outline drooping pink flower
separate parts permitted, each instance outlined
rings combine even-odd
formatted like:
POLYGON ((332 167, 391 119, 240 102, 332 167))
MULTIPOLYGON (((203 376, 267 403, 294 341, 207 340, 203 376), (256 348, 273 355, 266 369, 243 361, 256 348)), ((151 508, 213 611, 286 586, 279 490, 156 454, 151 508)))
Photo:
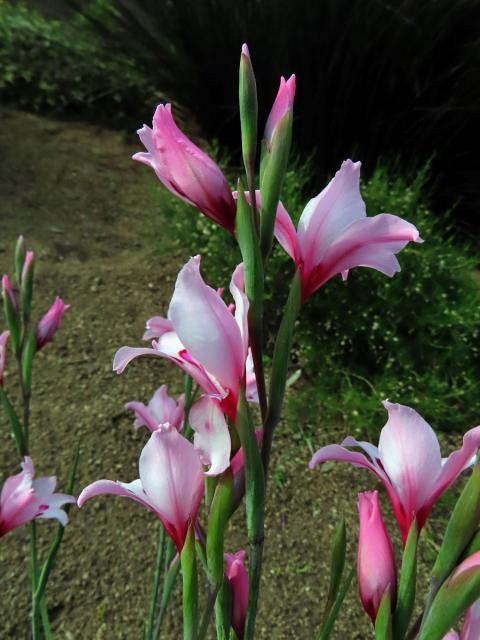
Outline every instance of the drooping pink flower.
POLYGON ((34 479, 34 467, 31 458, 26 456, 22 464, 22 472, 6 479, 0 495, 0 537, 25 523, 38 518, 53 518, 58 520, 64 527, 68 521, 67 513, 60 508, 66 504, 75 502, 75 497, 61 493, 54 493, 57 479, 53 476, 34 479))
POLYGON ((264 135, 264 139, 268 146, 270 145, 274 136, 278 126, 284 117, 288 112, 292 113, 296 86, 296 80, 295 75, 291 75, 287 81, 282 75, 280 82, 280 86, 276 97, 266 123, 264 135))
POLYGON ((70 305, 64 303, 62 299, 57 296, 54 302, 48 311, 44 315, 37 324, 36 331, 36 345, 37 351, 44 347, 48 343, 52 341, 59 327, 64 314, 70 307, 70 305))
POLYGON ((113 367, 120 374, 135 357, 155 355, 167 358, 177 364, 197 382, 206 394, 220 400, 223 411, 234 419, 238 395, 239 385, 244 383, 246 362, 248 353, 248 327, 247 323, 248 301, 243 289, 243 265, 239 265, 233 273, 230 290, 235 303, 234 315, 217 292, 204 282, 200 273, 200 255, 190 259, 179 273, 168 313, 168 320, 158 317, 148 320, 146 336, 151 339, 158 332, 151 348, 122 347, 115 355, 113 367))
POLYGON ((4 373, 6 365, 7 357, 7 346, 10 333, 7 329, 0 334, 0 386, 3 386, 4 373))
POLYGON ((469 466, 480 444, 480 426, 475 427, 465 434, 462 448, 451 454, 446 460, 442 461, 438 440, 433 430, 416 411, 406 406, 385 401, 384 405, 388 412, 388 421, 381 431, 378 448, 372 444, 349 437, 343 441, 342 446, 333 444, 319 449, 314 455, 309 465, 312 469, 316 466, 328 461, 346 461, 354 466, 368 469, 381 480, 387 490, 405 544, 412 521, 416 518, 419 529, 423 527, 432 507, 438 498, 449 488, 464 469, 469 466), (364 453, 349 450, 347 447, 359 447, 364 453))
POLYGON ((248 574, 245 565, 245 551, 241 550, 233 554, 229 553, 225 553, 226 571, 226 576, 231 590, 232 604, 231 623, 238 640, 243 640, 245 624, 248 606, 249 582, 248 574))
POLYGON ((378 496, 378 491, 359 493, 358 498, 358 506, 360 523, 359 531, 357 571, 360 597, 364 608, 374 624, 383 595, 388 589, 393 602, 396 594, 396 568, 394 554, 391 540, 381 514, 378 496))
POLYGON ((422 242, 416 227, 396 215, 384 213, 371 217, 366 217, 366 208, 359 189, 360 169, 361 163, 346 160, 326 188, 317 196, 308 202, 301 216, 296 230, 288 213, 281 203, 278 207, 275 228, 275 234, 280 244, 293 259, 297 269, 301 269, 302 295, 303 301, 335 275, 340 274, 346 279, 350 269, 358 266, 371 267, 390 277, 400 270, 400 265, 395 255, 405 247, 408 242, 422 242))
POLYGON ((176 401, 168 395, 168 389, 167 385, 161 385, 156 391, 146 406, 143 402, 134 401, 128 402, 125 406, 134 412, 136 417, 133 424, 135 428, 145 426, 152 432, 156 430, 159 426, 167 423, 175 427, 177 431, 181 428, 184 417, 184 396, 182 393, 176 401))
POLYGON ((169 425, 164 425, 152 433, 140 456, 139 467, 140 478, 130 483, 116 482, 108 480, 99 480, 87 486, 81 493, 78 500, 79 507, 94 496, 109 494, 130 498, 142 504, 155 513, 176 545, 179 552, 182 550, 190 522, 195 522, 198 510, 203 494, 203 470, 199 456, 190 442, 169 425))
POLYGON ((153 129, 145 125, 137 132, 147 151, 134 154, 133 159, 150 166, 167 189, 183 200, 194 206, 209 218, 232 233, 234 233, 236 208, 226 178, 215 162, 205 153, 187 138, 177 126, 172 116, 170 104, 160 105, 156 109, 153 120, 153 129))

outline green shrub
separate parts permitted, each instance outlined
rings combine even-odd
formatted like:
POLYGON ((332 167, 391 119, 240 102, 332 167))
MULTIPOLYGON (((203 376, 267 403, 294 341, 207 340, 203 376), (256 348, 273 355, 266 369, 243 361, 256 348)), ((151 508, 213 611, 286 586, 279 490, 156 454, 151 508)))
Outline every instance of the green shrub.
POLYGON ((134 110, 139 114, 142 105, 148 104, 147 114, 151 112, 151 105, 158 98, 140 70, 130 58, 109 51, 95 34, 90 32, 85 21, 79 18, 71 22, 61 22, 47 19, 21 5, 13 5, 0 0, 0 96, 3 101, 32 111, 63 113, 92 113, 97 121, 104 121, 114 116, 116 125, 134 110))
MULTIPOLYGON (((427 169, 410 179, 399 177, 394 169, 380 166, 361 188, 369 216, 384 212, 396 213, 417 225, 425 242, 420 245, 410 245, 398 256, 403 270, 391 280, 371 269, 354 268, 345 284, 338 275, 309 299, 302 310, 296 338, 293 367, 302 369, 302 376, 296 386, 300 393, 290 393, 291 402, 312 406, 312 416, 317 419, 320 405, 328 418, 343 416, 356 430, 375 429, 383 424, 384 413, 379 401, 386 398, 416 407, 437 428, 445 430, 470 427, 478 419, 480 367, 478 334, 480 325, 480 287, 474 276, 475 260, 463 246, 457 244, 428 208, 425 197, 427 169)), ((169 234, 184 254, 198 252, 203 256, 202 270, 213 286, 226 285, 233 266, 240 259, 233 240, 193 209, 172 198, 162 196, 162 207, 169 209, 172 227, 169 234)), ((305 164, 296 161, 287 174, 283 200, 293 218, 298 220, 306 201, 302 194, 314 168, 311 160, 305 164)), ((286 297, 293 264, 281 248, 277 245, 268 269, 267 295, 278 303, 286 297)), ((266 318, 271 353, 271 337, 280 320, 271 313, 267 301, 266 318)))

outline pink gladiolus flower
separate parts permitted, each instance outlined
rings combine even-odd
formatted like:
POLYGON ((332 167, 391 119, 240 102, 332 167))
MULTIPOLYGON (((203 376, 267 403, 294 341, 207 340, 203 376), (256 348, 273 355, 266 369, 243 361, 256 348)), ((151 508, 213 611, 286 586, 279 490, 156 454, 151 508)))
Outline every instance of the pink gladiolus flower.
POLYGON ((381 480, 387 490, 405 544, 412 521, 416 518, 419 530, 423 527, 434 503, 453 483, 465 468, 469 466, 480 445, 480 427, 475 427, 464 435, 462 448, 450 455, 446 460, 442 460, 438 440, 433 430, 417 412, 406 406, 385 401, 384 405, 388 412, 388 421, 381 431, 378 448, 369 443, 356 440, 352 437, 345 438, 341 446, 333 444, 319 449, 314 455, 309 465, 312 469, 319 464, 329 461, 346 461, 354 466, 368 469, 381 480), (359 447, 364 453, 351 451, 346 447, 359 447))
MULTIPOLYGON (((115 356, 112 368, 120 374, 135 357, 153 355, 167 358, 177 364, 197 382, 206 394, 219 400, 223 411, 231 417, 235 416, 239 385, 244 384, 246 363, 248 352, 248 327, 247 322, 248 302, 243 285, 243 264, 235 269, 229 289, 235 302, 234 316, 218 293, 204 282, 200 273, 200 255, 190 259, 179 273, 168 313, 168 320, 157 317, 148 321, 146 335, 149 339, 158 332, 151 348, 122 347, 115 356)), ((251 392, 251 379, 249 386, 251 392)))
POLYGON ((4 330, 0 335, 0 386, 3 386, 4 372, 6 366, 7 354, 7 345, 10 334, 8 330, 4 330))
POLYGON ((17 300, 16 295, 11 285, 8 275, 4 274, 2 278, 2 288, 4 296, 8 297, 9 301, 10 301, 11 305, 15 311, 18 311, 18 304, 17 300))
POLYGON ((249 582, 248 574, 245 565, 245 551, 241 550, 233 554, 225 553, 226 571, 226 577, 230 586, 232 597, 232 614, 231 623, 238 640, 243 640, 245 624, 248 606, 249 582))
POLYGON ((358 507, 360 519, 357 568, 360 597, 364 608, 374 623, 382 597, 388 589, 393 602, 396 592, 396 569, 393 548, 390 538, 381 514, 378 496, 378 491, 361 493, 358 496, 358 507))
POLYGON ((281 77, 280 86, 275 100, 266 123, 264 135, 264 139, 268 145, 270 145, 279 124, 287 113, 288 112, 292 113, 296 86, 296 80, 295 75, 291 75, 287 82, 283 76, 281 77))
POLYGON ((54 302, 50 308, 39 321, 36 328, 36 347, 38 351, 45 346, 48 342, 52 341, 58 329, 64 314, 70 307, 70 305, 64 303, 62 299, 57 296, 54 302))
POLYGON ((293 259, 297 269, 301 269, 302 291, 302 300, 306 300, 309 296, 336 274, 341 274, 345 280, 350 269, 358 266, 371 267, 390 277, 401 269, 396 256, 410 241, 422 242, 416 227, 395 215, 383 213, 370 218, 366 216, 365 204, 359 191, 360 163, 346 160, 326 188, 306 205, 296 230, 289 215, 281 203, 278 207, 275 228, 275 234, 280 244, 293 259))
POLYGON ((67 513, 60 508, 65 504, 75 502, 75 497, 68 495, 54 492, 56 481, 55 477, 43 477, 35 480, 33 463, 30 457, 25 457, 22 466, 23 471, 6 479, 0 497, 0 537, 25 523, 38 518, 53 518, 58 520, 64 527, 68 521, 67 513))
POLYGON ((182 393, 176 401, 168 395, 168 389, 167 385, 161 385, 157 390, 147 405, 137 401, 132 401, 126 404, 125 407, 134 411, 136 417, 133 424, 135 428, 145 426, 152 432, 159 428, 160 426, 168 423, 177 429, 177 431, 181 428, 184 417, 184 396, 182 393))
POLYGON ((151 166, 159 179, 167 189, 183 200, 199 209, 206 216, 232 233, 234 233, 236 208, 226 178, 215 162, 205 153, 189 140, 177 126, 171 112, 171 104, 157 106, 153 121, 153 130, 145 124, 137 133, 148 152, 135 153, 133 159, 151 166))
POLYGON ((198 510, 203 494, 203 471, 199 456, 190 442, 169 425, 165 425, 152 433, 140 456, 139 467, 140 478, 130 483, 116 482, 108 480, 99 480, 87 486, 81 493, 78 500, 79 507, 94 496, 109 494, 130 498, 142 504, 149 509, 159 518, 180 552, 183 547, 190 522, 195 522, 198 510))

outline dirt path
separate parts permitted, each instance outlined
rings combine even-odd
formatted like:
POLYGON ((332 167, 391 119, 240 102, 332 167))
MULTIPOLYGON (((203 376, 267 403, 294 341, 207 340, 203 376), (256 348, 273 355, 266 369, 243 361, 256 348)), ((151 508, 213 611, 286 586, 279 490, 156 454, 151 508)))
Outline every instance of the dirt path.
MULTIPOLYGON (((36 365, 32 425, 32 454, 39 475, 56 473, 63 488, 76 442, 82 446, 76 493, 87 483, 103 477, 128 481, 137 477, 138 456, 146 434, 131 429, 131 418, 122 406, 130 399, 147 400, 158 384, 168 381, 172 391, 180 391, 181 379, 173 367, 161 362, 139 362, 118 378, 110 369, 114 350, 124 344, 138 344, 145 319, 166 309, 176 273, 188 256, 157 252, 149 234, 146 212, 159 208, 158 195, 150 173, 129 159, 134 149, 117 134, 78 124, 67 124, 13 112, 4 112, 0 129, 0 272, 11 269, 13 242, 21 231, 38 255, 36 314, 43 313, 57 293, 72 305, 55 342, 39 354, 36 365)), ((373 485, 364 475, 339 467, 314 475, 305 468, 310 452, 292 421, 280 426, 273 462, 263 595, 258 630, 258 639, 312 639, 322 611, 322 597, 328 581, 327 556, 336 519, 344 514, 351 523, 356 519, 354 486, 366 489, 373 485)), ((147 511, 128 501, 110 498, 94 500, 80 512, 74 509, 47 594, 55 637, 73 640, 139 639, 148 604, 155 552, 156 522, 147 511)), ((0 546, 0 591, 2 595, 1 638, 28 638, 28 529, 22 528, 2 539, 0 546)), ((350 606, 333 637, 359 639, 369 636, 367 618, 357 607, 355 588, 351 589, 350 606)), ((4 436, 0 457, 0 477, 16 472, 18 465, 12 442, 4 436)), ((180 638, 180 612, 175 608, 167 621, 164 638, 180 638)), ((230 551, 245 543, 237 526, 230 533, 230 551)), ((48 541, 55 527, 49 520, 38 527, 42 541, 48 541)), ((322 445, 333 438, 319 427, 315 445, 322 445)), ((7 433, 4 417, 0 414, 0 427, 7 433)))

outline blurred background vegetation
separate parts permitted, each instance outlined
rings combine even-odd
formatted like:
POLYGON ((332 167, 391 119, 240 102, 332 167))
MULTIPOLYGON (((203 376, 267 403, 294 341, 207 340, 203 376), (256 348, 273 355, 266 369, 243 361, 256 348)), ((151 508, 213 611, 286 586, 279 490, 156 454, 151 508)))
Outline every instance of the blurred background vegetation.
MULTIPOLYGON (((141 123, 150 121, 156 102, 171 101, 188 131, 201 139, 217 139, 210 149, 233 181, 240 171, 236 76, 241 43, 248 40, 258 81, 262 122, 276 93, 279 75, 297 74, 294 133, 295 148, 282 199, 296 220, 307 200, 321 188, 346 156, 363 161, 363 193, 370 216, 382 211, 399 214, 417 225, 426 244, 409 248, 401 255, 402 275, 390 281, 368 269, 352 271, 347 285, 333 280, 310 300, 303 313, 294 360, 314 407, 320 403, 331 416, 343 416, 360 431, 378 424, 379 400, 388 397, 414 406, 429 400, 425 418, 439 429, 465 428, 478 416, 480 291, 477 274, 480 190, 473 138, 479 128, 480 4, 474 0, 321 0, 313 3, 309 0, 204 0, 194 3, 163 0, 99 0, 92 2, 31 1, 28 5, 0 0, 0 97, 10 105, 59 117, 83 119, 132 133, 141 123)), ((225 233, 179 202, 162 196, 162 207, 172 208, 170 236, 178 246, 209 255, 203 265, 212 282, 219 285, 226 279, 234 258, 225 248, 225 233)), ((270 277, 270 296, 284 297, 292 265, 277 247, 270 277)), ((157 237, 165 238, 152 211, 145 217, 157 237)), ((277 325, 278 317, 268 316, 269 328, 277 325)), ((158 249, 166 250, 164 239, 158 249)))

